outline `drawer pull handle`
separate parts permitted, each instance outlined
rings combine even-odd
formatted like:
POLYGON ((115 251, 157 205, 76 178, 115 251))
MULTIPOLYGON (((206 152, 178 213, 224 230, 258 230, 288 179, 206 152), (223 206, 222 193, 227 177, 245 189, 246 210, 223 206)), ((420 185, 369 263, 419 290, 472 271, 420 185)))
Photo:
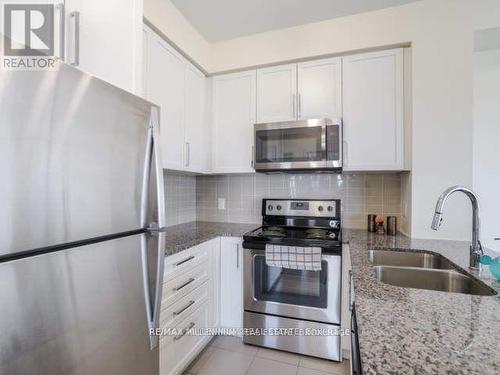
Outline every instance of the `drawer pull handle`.
POLYGON ((180 339, 185 336, 188 332, 190 330, 196 325, 194 324, 196 323, 192 322, 188 325, 189 326, 185 328, 182 333, 174 337, 175 342, 176 341, 180 339))
POLYGON ((195 256, 193 255, 191 256, 190 256, 187 258, 175 264, 175 266, 179 266, 195 258, 195 256))
POLYGON ((174 314, 172 315, 177 316, 181 314, 196 302, 192 300, 187 304, 187 305, 180 310, 172 313, 174 314))
POLYGON ((177 291, 176 292, 182 289, 193 282, 194 280, 195 282, 195 278, 190 278, 189 280, 182 284, 178 286, 173 288, 173 291, 177 291))

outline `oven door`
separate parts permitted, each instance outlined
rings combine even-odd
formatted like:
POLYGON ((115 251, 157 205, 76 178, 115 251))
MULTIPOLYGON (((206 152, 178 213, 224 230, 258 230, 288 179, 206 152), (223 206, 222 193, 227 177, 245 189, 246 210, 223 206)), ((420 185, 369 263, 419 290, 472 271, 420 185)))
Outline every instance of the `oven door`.
POLYGON ((341 255, 322 254, 322 271, 314 271, 297 270, 267 266, 265 260, 265 250, 246 249, 244 253, 244 305, 245 311, 264 313, 293 318, 309 320, 334 324, 340 324, 341 284, 341 255))
POLYGON ((255 124, 255 169, 258 171, 318 169, 333 169, 342 167, 342 155, 341 126, 339 120, 320 119, 316 120, 309 120, 260 124, 255 124))

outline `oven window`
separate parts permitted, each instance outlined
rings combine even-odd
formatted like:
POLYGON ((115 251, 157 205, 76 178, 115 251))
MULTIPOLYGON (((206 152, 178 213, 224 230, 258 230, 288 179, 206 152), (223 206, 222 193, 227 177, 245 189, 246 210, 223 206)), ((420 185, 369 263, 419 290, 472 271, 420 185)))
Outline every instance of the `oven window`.
POLYGON ((326 147, 322 129, 320 126, 310 127, 290 128, 256 131, 256 162, 259 163, 320 161, 326 160, 326 147))
POLYGON ((327 269, 328 265, 326 261, 322 261, 322 271, 310 271, 298 270, 266 266, 265 256, 254 256, 254 294, 256 299, 260 301, 268 301, 320 308, 327 308, 327 269))

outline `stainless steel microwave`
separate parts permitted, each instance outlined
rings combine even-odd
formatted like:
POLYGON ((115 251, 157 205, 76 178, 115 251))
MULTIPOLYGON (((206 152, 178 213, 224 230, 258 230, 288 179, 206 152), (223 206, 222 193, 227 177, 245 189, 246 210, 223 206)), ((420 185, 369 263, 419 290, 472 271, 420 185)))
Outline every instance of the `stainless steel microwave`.
POLYGON ((342 124, 340 119, 310 119, 297 121, 266 123, 259 123, 254 125, 254 166, 256 171, 264 172, 289 171, 335 171, 340 172, 342 168, 342 124))

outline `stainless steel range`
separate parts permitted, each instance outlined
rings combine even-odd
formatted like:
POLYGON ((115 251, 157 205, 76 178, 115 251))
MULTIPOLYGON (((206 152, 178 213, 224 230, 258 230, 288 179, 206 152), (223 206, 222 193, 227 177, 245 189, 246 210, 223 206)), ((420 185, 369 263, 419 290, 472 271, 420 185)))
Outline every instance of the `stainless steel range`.
POLYGON ((248 330, 243 342, 334 360, 341 360, 340 320, 341 312, 341 231, 340 200, 312 200, 264 199, 262 205, 262 227, 244 235, 244 328, 248 330), (303 263, 296 266, 295 257, 313 250, 322 252, 316 262, 320 269, 312 270, 303 263), (277 266, 270 259, 270 249, 275 249, 294 259, 293 265, 277 266))

